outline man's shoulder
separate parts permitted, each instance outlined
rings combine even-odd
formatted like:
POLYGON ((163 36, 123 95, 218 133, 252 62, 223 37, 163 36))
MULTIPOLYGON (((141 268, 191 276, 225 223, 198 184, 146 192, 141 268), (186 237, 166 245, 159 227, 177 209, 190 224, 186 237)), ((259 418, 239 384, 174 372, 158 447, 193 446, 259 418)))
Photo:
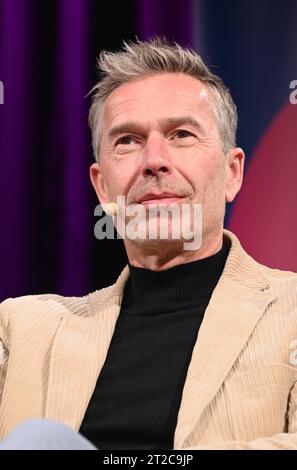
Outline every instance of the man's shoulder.
POLYGON ((10 338, 14 335, 14 339, 26 335, 31 335, 32 331, 36 331, 43 335, 49 335, 54 333, 60 322, 72 318, 75 322, 75 316, 78 320, 91 318, 103 311, 108 305, 120 304, 119 297, 114 296, 114 285, 109 286, 87 294, 83 296, 64 296, 57 294, 44 294, 26 295, 13 298, 8 298, 0 303, 0 365, 3 354, 9 347, 10 338))
POLYGON ((296 311, 297 307, 297 273, 289 270, 270 267, 255 260, 256 259, 251 258, 251 265, 252 267, 249 274, 250 278, 254 275, 257 281, 262 278, 261 282, 255 284, 261 291, 266 292, 268 288, 274 297, 276 303, 284 312, 288 310, 292 311, 292 310, 296 311))
POLYGON ((260 289, 262 292, 268 289, 272 289, 278 298, 291 296, 297 306, 297 273, 290 270, 275 268, 262 263, 257 260, 249 253, 244 249, 236 235, 228 230, 224 230, 225 234, 231 243, 229 254, 226 264, 226 274, 240 284, 241 283, 253 289, 260 289))
POLYGON ((293 282, 291 283, 297 282, 297 273, 289 270, 274 268, 258 263, 259 268, 262 269, 266 276, 271 279, 272 282, 281 282, 286 281, 293 282))
POLYGON ((120 304, 120 301, 125 283, 128 276, 128 268, 126 266, 117 279, 115 283, 111 285, 86 294, 82 296, 65 296, 53 293, 29 295, 6 299, 0 303, 0 314, 2 321, 7 317, 20 314, 23 315, 44 314, 48 315, 52 314, 56 314, 60 315, 64 313, 69 313, 81 316, 86 316, 96 314, 96 312, 112 304, 120 304))
POLYGON ((258 264, 259 268, 263 273, 268 282, 271 286, 279 295, 286 296, 290 296, 291 298, 295 298, 297 306, 297 273, 289 270, 285 270, 274 268, 269 267, 265 265, 258 264))
POLYGON ((6 309, 8 310, 22 308, 27 308, 39 306, 43 310, 54 311, 58 308, 64 308, 75 313, 88 308, 91 298, 96 297, 98 301, 103 300, 111 290, 113 286, 112 285, 105 288, 100 289, 82 296, 65 296, 57 294, 39 294, 27 295, 11 298, 7 298, 0 303, 2 309, 6 309))

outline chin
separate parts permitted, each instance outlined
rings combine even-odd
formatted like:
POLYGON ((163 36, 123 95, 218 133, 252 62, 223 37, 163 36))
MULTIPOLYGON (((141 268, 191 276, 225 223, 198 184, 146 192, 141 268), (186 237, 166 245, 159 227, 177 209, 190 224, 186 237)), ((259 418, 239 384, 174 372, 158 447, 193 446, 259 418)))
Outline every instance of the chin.
POLYGON ((160 255, 160 250, 166 251, 170 250, 179 251, 183 248, 184 240, 180 239, 160 238, 154 239, 139 239, 131 240, 129 242, 141 247, 149 253, 152 254, 154 253, 160 255))

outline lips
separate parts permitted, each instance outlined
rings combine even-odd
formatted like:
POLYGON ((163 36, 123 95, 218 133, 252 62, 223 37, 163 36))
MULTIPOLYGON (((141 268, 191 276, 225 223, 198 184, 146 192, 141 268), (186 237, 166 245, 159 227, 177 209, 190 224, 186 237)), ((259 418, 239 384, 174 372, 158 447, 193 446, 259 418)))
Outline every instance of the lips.
POLYGON ((149 193, 143 196, 143 197, 137 202, 145 205, 152 204, 168 204, 173 203, 178 201, 182 196, 173 193, 165 192, 163 193, 149 193))

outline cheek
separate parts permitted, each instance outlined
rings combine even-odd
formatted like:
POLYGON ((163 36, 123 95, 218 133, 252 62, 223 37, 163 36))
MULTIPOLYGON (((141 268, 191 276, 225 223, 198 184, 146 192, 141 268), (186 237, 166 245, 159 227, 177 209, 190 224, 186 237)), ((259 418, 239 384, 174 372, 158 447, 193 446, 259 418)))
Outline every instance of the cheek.
POLYGON ((186 167, 181 168, 181 172, 191 183, 195 189, 196 192, 201 195, 203 193, 211 186, 213 186, 214 182, 219 179, 221 170, 214 160, 206 159, 201 158, 201 159, 192 162, 192 164, 186 167))
POLYGON ((222 168, 218 168, 216 172, 212 176, 212 178, 206 190, 206 204, 209 200, 209 206, 212 207, 214 212, 219 213, 225 208, 225 175, 222 168))
POLYGON ((220 203, 225 197, 225 172, 224 168, 221 164, 211 164, 203 164, 194 170, 191 176, 195 189, 196 193, 199 198, 203 199, 205 204, 216 204, 220 205, 220 203))
POLYGON ((129 178, 128 177, 129 173, 126 168, 120 168, 120 166, 116 166, 114 167, 110 167, 105 170, 104 174, 104 178, 108 194, 110 199, 115 200, 118 195, 126 195, 126 189, 128 185, 129 178))
POLYGON ((107 169, 109 175, 111 179, 115 178, 119 181, 122 181, 123 185, 127 184, 131 180, 136 178, 137 175, 139 175, 141 168, 141 163, 142 163, 141 159, 136 152, 129 155, 126 155, 121 158, 115 158, 108 164, 107 169))

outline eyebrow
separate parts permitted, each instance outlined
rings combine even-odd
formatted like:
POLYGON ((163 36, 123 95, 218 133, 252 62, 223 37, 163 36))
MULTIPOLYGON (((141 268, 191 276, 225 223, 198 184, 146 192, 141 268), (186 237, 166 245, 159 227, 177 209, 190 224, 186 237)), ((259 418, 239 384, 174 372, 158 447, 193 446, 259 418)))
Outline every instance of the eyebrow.
POLYGON ((162 120, 159 121, 164 124, 165 128, 168 125, 172 126, 177 127, 185 125, 189 125, 197 130, 201 133, 205 134, 205 131, 203 126, 201 123, 191 116, 183 116, 179 117, 172 117, 162 120))
POLYGON ((138 132, 143 133, 144 129, 139 123, 132 121, 114 126, 109 132, 107 137, 112 138, 120 134, 125 133, 135 132, 140 133, 138 132))
MULTIPOLYGON (((191 116, 182 116, 178 117, 173 117, 160 119, 159 122, 163 128, 172 127, 177 127, 185 125, 189 125, 197 130, 200 134, 205 134, 204 127, 196 119, 191 116)), ((128 133, 135 132, 141 134, 145 132, 145 128, 140 124, 134 121, 124 123, 115 126, 109 131, 108 136, 110 139, 122 133, 128 133)))

